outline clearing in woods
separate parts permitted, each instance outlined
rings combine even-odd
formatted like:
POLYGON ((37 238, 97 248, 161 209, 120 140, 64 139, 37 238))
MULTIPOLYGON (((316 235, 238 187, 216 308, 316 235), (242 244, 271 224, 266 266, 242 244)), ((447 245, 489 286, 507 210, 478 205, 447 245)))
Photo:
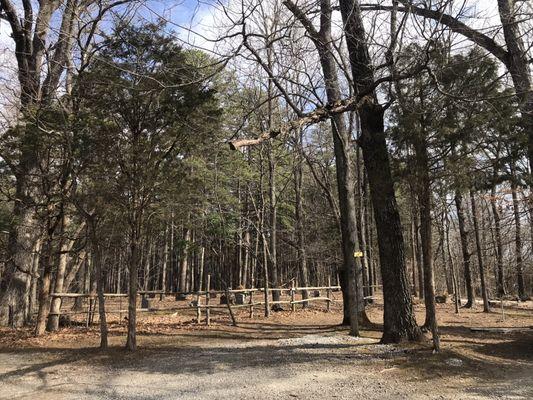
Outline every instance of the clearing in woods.
MULTIPOLYGON (((231 327, 226 312, 213 313, 210 328, 194 323, 195 309, 175 315, 163 309, 176 304, 172 298, 155 304, 162 311, 140 314, 139 319, 139 350, 133 354, 123 350, 126 324, 117 317, 110 322, 110 350, 103 352, 95 348, 98 344, 98 327, 72 327, 34 339, 28 331, 0 330, 0 399, 128 399, 351 399, 533 399, 533 306, 531 302, 506 304, 504 322, 498 308, 489 314, 482 314, 480 306, 473 310, 461 309, 460 314, 455 316, 452 304, 438 305, 442 336, 442 353, 432 354, 429 343, 425 346, 378 344, 379 329, 363 330, 362 338, 350 338, 345 329, 337 325, 341 319, 341 311, 335 307, 329 314, 314 305, 312 309, 274 313, 268 320, 260 316, 250 319, 245 310, 236 311, 239 327, 231 327), (522 327, 505 332, 471 332, 470 327, 522 327)), ((375 322, 380 321, 381 303, 369 307, 370 319, 375 322)), ((416 305, 418 321, 423 322, 424 312, 423 305, 416 305)))

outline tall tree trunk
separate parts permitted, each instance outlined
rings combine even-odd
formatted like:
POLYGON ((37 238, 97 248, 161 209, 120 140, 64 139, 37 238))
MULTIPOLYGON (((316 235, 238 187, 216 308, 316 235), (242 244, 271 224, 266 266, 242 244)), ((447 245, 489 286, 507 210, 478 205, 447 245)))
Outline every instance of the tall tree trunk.
POLYGON ((26 312, 28 308, 28 297, 26 291, 32 267, 32 250, 37 240, 38 230, 34 212, 30 205, 31 201, 30 196, 29 182, 28 171, 17 175, 17 179, 15 195, 16 199, 13 209, 13 218, 15 222, 11 227, 9 233, 6 258, 6 265, 0 281, 0 324, 9 324, 15 327, 22 327, 27 319, 26 312), (8 307, 12 307, 12 321, 8 321, 8 307))
POLYGON ((40 290, 38 299, 39 303, 36 322, 35 333, 36 336, 42 335, 45 331, 46 325, 46 318, 49 310, 51 281, 52 269, 53 233, 49 231, 43 245, 42 255, 40 261, 41 265, 40 290))
POLYGON ((417 264, 417 273, 419 289, 418 294, 419 299, 425 299, 425 294, 423 264, 423 253, 421 248, 420 231, 420 227, 419 208, 417 205, 416 212, 414 218, 414 233, 415 249, 417 264))
MULTIPOLYGON (((50 1, 39 1, 38 11, 25 14, 26 20, 18 17, 16 9, 2 15, 10 24, 12 28, 11 36, 14 40, 20 88, 20 132, 22 136, 19 146, 20 154, 14 175, 16 180, 14 205, 12 214, 14 223, 10 227, 7 249, 5 271, 0 280, 0 324, 7 321, 8 306, 12 306, 11 325, 17 327, 22 326, 27 319, 28 301, 27 291, 32 265, 32 250, 37 239, 36 215, 34 205, 37 183, 35 177, 39 176, 38 146, 40 142, 37 131, 33 126, 24 127, 24 124, 32 125, 34 119, 33 111, 42 103, 47 101, 46 95, 51 95, 53 91, 47 90, 45 97, 41 95, 41 78, 44 74, 42 68, 44 55, 48 55, 46 42, 50 29, 50 22, 54 13, 60 5, 60 2, 50 1)), ((58 40, 51 52, 52 58, 57 65, 49 65, 45 82, 55 82, 62 72, 64 63, 60 56, 65 53, 65 47, 61 42, 68 34, 64 29, 71 28, 70 24, 62 24, 58 34, 58 40)), ((63 20, 73 19, 71 2, 65 8, 63 20)), ((5 3, 0 1, 0 8, 7 8, 5 3)))
POLYGON ((469 193, 472 211, 472 215, 475 237, 477 255, 479 271, 483 304, 483 311, 487 313, 490 312, 490 308, 488 298, 485 276, 482 247, 481 243, 478 220, 477 206, 472 188, 469 193))
POLYGON ((28 295, 28 309, 26 317, 26 322, 27 324, 31 323, 33 317, 33 313, 36 312, 38 303, 37 300, 37 294, 39 271, 40 258, 42 245, 42 239, 38 238, 34 246, 33 256, 32 263, 32 274, 30 287, 28 295))
POLYGON ((524 45, 523 34, 520 29, 519 19, 515 5, 516 1, 506 0, 497 0, 498 8, 508 54, 506 64, 509 70, 519 102, 519 107, 521 111, 523 128, 528 136, 528 157, 531 171, 533 171, 533 99, 532 80, 529 63, 528 54, 524 45))
MULTIPOLYGON (((352 169, 351 156, 352 150, 350 133, 347 128, 345 119, 343 115, 337 114, 330 118, 333 137, 338 195, 339 201, 343 263, 339 271, 340 284, 343 296, 344 315, 343 324, 350 324, 352 332, 358 331, 358 321, 367 323, 368 319, 364 310, 362 272, 360 260, 354 257, 354 253, 361 250, 358 243, 355 198, 355 175, 352 169), (353 308, 354 314, 358 320, 354 321, 350 312, 353 308), (350 285, 356 288, 355 291, 350 291, 350 285)), ((301 22, 312 39, 317 49, 324 77, 327 100, 332 104, 341 99, 341 95, 336 62, 333 50, 331 32, 331 12, 330 1, 326 0, 321 2, 321 27, 319 32, 315 29, 302 11, 291 1, 283 2, 301 22)))
POLYGON ((416 297, 417 295, 417 283, 416 285, 417 279, 418 264, 417 249, 417 237, 415 221, 416 215, 413 211, 413 206, 412 209, 411 215, 410 234, 411 254, 412 274, 413 290, 412 295, 416 297))
POLYGON ((469 238, 468 240, 469 233, 466 226, 463 204, 463 197, 460 191, 456 188, 454 199, 457 211, 459 229, 463 262, 465 282, 467 294, 467 303, 463 306, 466 308, 472 308, 475 304, 475 299, 473 287, 470 263, 470 253, 468 245, 469 238))
POLYGON ((523 264, 522 247, 521 226, 520 207, 517 194, 517 187, 515 174, 512 170, 511 189, 513 205, 513 211, 515 226, 515 248, 516 270, 518 296, 521 300, 525 300, 528 296, 526 294, 523 273, 523 264))
MULTIPOLYGON (((180 254, 179 274, 180 278, 179 279, 179 286, 178 291, 183 293, 187 291, 187 283, 188 265, 189 249, 190 245, 189 243, 191 239, 191 231, 188 227, 184 229, 184 243, 181 255, 180 254)), ((181 296, 184 300, 186 296, 183 294, 181 296)))
MULTIPOLYGON (((362 103, 359 109, 361 125, 361 135, 359 143, 363 151, 363 158, 368 177, 377 230, 384 298, 384 329, 382 342, 397 342, 403 339, 420 340, 421 334, 414 316, 405 260, 405 251, 401 223, 395 195, 384 129, 383 108, 377 104, 376 94, 372 91, 362 103)), ((340 5, 352 73, 354 93, 358 94, 367 90, 374 85, 373 66, 371 62, 359 2, 354 0, 340 0, 340 5)))
MULTIPOLYGON (((91 244, 92 263, 96 273, 96 283, 97 289, 100 330, 100 348, 105 350, 108 346, 108 330, 106 316, 105 302, 104 293, 105 273, 103 270, 101 248, 100 244, 98 240, 96 221, 94 217, 90 217, 89 224, 89 232, 91 244)), ((128 334, 128 340, 129 338, 129 332, 128 334)))
MULTIPOLYGON (((277 248, 277 205, 276 182, 275 172, 276 168, 276 164, 272 146, 270 143, 268 147, 269 184, 269 231, 270 235, 268 240, 269 246, 269 271, 271 275, 274 288, 279 288, 280 286, 278 271, 277 248)), ((280 291, 276 290, 272 292, 272 299, 274 303, 272 309, 275 311, 279 311, 283 309, 279 303, 275 303, 280 301, 280 291)), ((273 112, 270 110, 269 115, 273 112)))
MULTIPOLYGON (((300 285, 304 287, 309 287, 309 276, 305 246, 305 231, 303 205, 303 196, 302 192, 303 188, 303 159, 302 134, 299 130, 296 134, 297 136, 297 156, 296 165, 294 169, 295 199, 295 217, 296 225, 297 247, 297 254, 300 276, 300 285)), ((304 290, 302 293, 302 297, 304 300, 309 298, 308 290, 304 290)), ((308 302, 301 303, 304 308, 308 306, 308 302)))
POLYGON ((494 184, 491 190, 491 195, 490 202, 494 221, 494 225, 496 248, 497 280, 496 278, 497 288, 497 293, 500 298, 506 294, 504 278, 503 251, 501 232, 500 212, 498 209, 496 195, 496 188, 494 184))
MULTIPOLYGON (((250 231, 247 225, 244 232, 244 254, 243 267, 242 286, 246 288, 250 279, 250 256, 251 238, 250 231)), ((253 287, 253 280, 250 285, 250 287, 253 287)))
POLYGON ((163 292, 160 296, 160 300, 163 300, 164 294, 167 290, 167 274, 169 254, 168 237, 169 232, 168 223, 165 226, 164 241, 163 254, 163 258, 161 266, 161 286, 160 290, 163 292))
POLYGON ((138 280, 138 276, 140 261, 140 247, 141 237, 140 216, 137 211, 133 211, 130 223, 130 256, 129 275, 128 298, 128 327, 126 349, 131 351, 135 351, 137 347, 136 328, 136 312, 137 302, 138 280))
MULTIPOLYGON (((446 211, 445 218, 445 239, 448 258, 450 262, 451 269, 454 288, 455 303, 456 309, 461 303, 461 294, 457 274, 455 269, 455 265, 453 257, 451 250, 449 234, 450 225, 449 220, 448 214, 446 211)), ((458 309, 455 311, 458 312, 458 309)))
POLYGON ((422 253, 422 258, 424 277, 424 297, 426 312, 424 327, 438 335, 438 329, 436 316, 435 293, 433 257, 433 239, 431 221, 431 182, 429 174, 429 158, 427 149, 428 145, 424 132, 419 137, 415 132, 413 135, 413 142, 415 151, 417 179, 419 184, 418 193, 418 206, 420 214, 420 230, 422 253))
MULTIPOLYGON (((85 222, 81 222, 72 239, 61 238, 59 249, 60 253, 58 258, 58 262, 54 287, 54 292, 59 293, 63 292, 67 268, 70 258, 71 260, 70 254, 77 238, 85 228, 85 222)), ((55 331, 59 328, 60 307, 61 309, 62 298, 56 297, 52 299, 47 326, 47 330, 51 332, 55 331)), ((62 235, 65 235, 65 231, 70 224, 70 219, 66 218, 65 219, 62 230, 62 235)))

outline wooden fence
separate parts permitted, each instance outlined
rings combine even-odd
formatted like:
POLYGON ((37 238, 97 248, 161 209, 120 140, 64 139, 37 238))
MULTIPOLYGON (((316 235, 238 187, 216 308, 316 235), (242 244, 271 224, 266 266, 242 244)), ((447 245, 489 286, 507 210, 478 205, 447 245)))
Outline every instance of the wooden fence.
MULTIPOLYGON (((326 302, 326 311, 330 310, 332 302, 337 302, 332 293, 341 290, 340 286, 326 286, 298 287, 292 282, 291 286, 286 288, 259 288, 216 290, 207 290, 191 292, 143 291, 138 291, 137 296, 141 298, 141 308, 137 308, 138 312, 157 311, 151 308, 151 299, 159 294, 161 300, 164 296, 173 296, 177 299, 185 299, 188 295, 194 298, 185 306, 178 306, 164 309, 165 312, 196 309, 196 320, 199 324, 204 312, 206 325, 210 325, 211 315, 211 310, 218 309, 227 309, 235 325, 233 309, 247 308, 249 312, 249 317, 253 318, 256 307, 266 308, 278 304, 290 305, 292 312, 296 311, 297 305, 302 305, 314 302, 326 302), (275 301, 271 300, 273 292, 288 293, 289 299, 275 301), (212 300, 219 295, 226 296, 225 304, 213 304, 212 300), (244 301, 233 304, 230 298, 236 295, 241 295, 244 301), (296 296, 298 292, 308 294, 307 298, 297 299, 296 296), (265 290, 269 292, 265 297, 265 290), (258 296, 262 293, 261 299, 258 296)), ((97 304, 97 293, 52 293, 51 298, 72 299, 88 299, 89 303, 84 310, 59 311, 59 315, 86 315, 86 326, 92 324, 97 304)), ((123 309, 121 300, 117 309, 111 310, 106 308, 106 314, 119 314, 119 319, 128 312, 127 307, 123 309)), ((120 300, 129 297, 127 293, 104 293, 104 299, 118 298, 120 300)), ((211 277, 207 276, 207 282, 209 287, 211 277)))

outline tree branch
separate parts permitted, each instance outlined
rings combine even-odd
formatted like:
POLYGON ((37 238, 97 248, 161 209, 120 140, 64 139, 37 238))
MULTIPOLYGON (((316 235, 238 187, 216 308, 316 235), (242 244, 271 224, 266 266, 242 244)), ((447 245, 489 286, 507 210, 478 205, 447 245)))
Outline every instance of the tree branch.
MULTIPOLYGON (((472 28, 460 21, 455 17, 436 10, 421 8, 410 4, 405 0, 398 0, 405 6, 396 8, 397 12, 410 13, 437 21, 437 22, 450 28, 453 32, 461 34, 489 52, 507 66, 508 64, 509 55, 507 51, 493 39, 486 35, 472 28)), ((395 7, 389 6, 385 6, 377 4, 361 4, 361 10, 386 11, 393 11, 395 7)))
POLYGON ((282 124, 280 128, 266 131, 262 133, 257 137, 252 139, 239 139, 231 141, 228 144, 232 150, 236 150, 242 147, 257 145, 268 140, 273 139, 279 136, 287 136, 291 131, 323 121, 334 115, 357 109, 362 103, 370 99, 367 94, 363 96, 356 96, 341 100, 333 104, 328 104, 323 107, 319 107, 308 113, 302 114, 301 117, 284 124, 282 124))

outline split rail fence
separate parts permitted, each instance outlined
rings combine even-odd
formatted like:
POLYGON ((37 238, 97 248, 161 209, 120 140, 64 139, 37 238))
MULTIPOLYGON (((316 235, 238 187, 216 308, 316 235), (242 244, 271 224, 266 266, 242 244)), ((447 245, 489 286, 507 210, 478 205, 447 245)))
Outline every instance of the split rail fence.
MULTIPOLYGON (((174 311, 196 309, 196 319, 197 323, 201 322, 203 312, 205 312, 205 325, 211 325, 211 310, 222 309, 227 309, 234 324, 236 323, 233 313, 234 309, 248 308, 249 312, 249 317, 253 319, 255 309, 261 306, 265 309, 275 305, 290 305, 292 312, 296 311, 297 305, 302 305, 314 302, 326 302, 326 310, 330 311, 332 302, 339 302, 332 293, 340 291, 341 287, 332 285, 309 287, 296 287, 293 281, 290 287, 284 288, 253 288, 245 289, 207 290, 191 292, 143 291, 138 291, 137 295, 141 298, 141 308, 136 308, 138 312, 163 311, 169 312, 174 311), (151 300, 158 295, 162 301, 163 296, 175 296, 176 300, 185 300, 188 296, 192 296, 194 300, 190 301, 188 305, 159 309, 152 308, 151 300), (276 301, 272 300, 272 292, 287 293, 290 299, 276 301), (213 300, 219 295, 226 296, 225 301, 220 304, 213 304, 213 300), (309 294, 306 298, 296 299, 297 293, 305 293, 309 294), (241 295, 241 300, 233 304, 231 297, 241 295), (268 295, 264 296, 267 289, 268 295)), ((88 304, 80 310, 61 310, 58 315, 85 315, 85 326, 92 324, 97 310, 97 293, 52 293, 51 298, 72 299, 89 299, 88 304)), ((119 300, 118 309, 106 309, 106 314, 119 314, 119 320, 128 313, 127 307, 123 310, 122 299, 128 298, 128 293, 104 293, 105 300, 115 298, 119 300)), ((208 276, 206 287, 210 287, 210 276, 208 276)), ((126 301, 124 306, 128 306, 126 301)))

